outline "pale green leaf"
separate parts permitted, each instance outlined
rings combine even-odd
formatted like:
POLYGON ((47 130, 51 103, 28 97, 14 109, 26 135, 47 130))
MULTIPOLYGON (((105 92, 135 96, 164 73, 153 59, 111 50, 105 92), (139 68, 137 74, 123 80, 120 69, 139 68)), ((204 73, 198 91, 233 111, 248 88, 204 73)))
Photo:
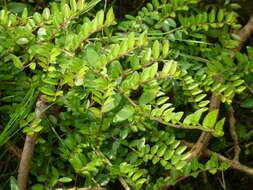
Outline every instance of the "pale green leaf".
POLYGON ((213 111, 208 113, 205 117, 203 121, 203 126, 210 128, 213 128, 216 122, 218 116, 219 110, 215 110, 213 111))
POLYGON ((118 112, 113 119, 113 122, 120 122, 126 120, 131 117, 134 113, 134 108, 132 106, 128 105, 127 105, 118 112))

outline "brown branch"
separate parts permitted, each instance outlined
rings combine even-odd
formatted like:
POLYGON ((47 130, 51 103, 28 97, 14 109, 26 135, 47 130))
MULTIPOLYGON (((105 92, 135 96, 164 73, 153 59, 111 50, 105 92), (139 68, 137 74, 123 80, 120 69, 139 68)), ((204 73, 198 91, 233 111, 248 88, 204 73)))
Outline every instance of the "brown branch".
MULTIPOLYGON (((20 162, 18 172, 18 183, 20 190, 26 190, 27 188, 28 178, 29 174, 30 164, 33 154, 36 140, 38 135, 38 133, 35 133, 31 135, 26 135, 26 137, 20 162)), ((46 107, 46 101, 43 96, 42 94, 38 99, 36 105, 35 109, 36 119, 40 120, 42 119, 44 114, 43 114, 46 107)))
MULTIPOLYGON (((208 143, 211 138, 211 134, 203 131, 197 142, 192 148, 191 152, 192 154, 190 158, 187 160, 189 161, 194 157, 199 157, 201 153, 202 150, 206 147, 208 143)), ((237 34, 240 38, 240 46, 235 50, 240 50, 243 46, 244 44, 253 32, 253 14, 248 22, 237 34)), ((220 96, 216 96, 213 92, 211 99, 210 107, 209 108, 209 112, 213 111, 214 109, 218 109, 220 106, 220 96)), ((239 159, 239 155, 237 158, 238 151, 238 148, 236 148, 237 153, 236 151, 235 159, 239 159)), ((221 81, 219 80, 223 80, 218 76, 219 77, 215 80, 221 81)), ((231 56, 234 57, 234 51, 233 51, 231 56)))
POLYGON ((235 32, 235 34, 237 34, 240 38, 240 44, 238 48, 236 49, 239 50, 244 46, 244 45, 249 38, 250 36, 253 32, 253 14, 250 19, 246 25, 238 32, 235 32))
POLYGON ((2 81, 0 82, 1 86, 3 84, 16 84, 16 82, 8 81, 2 81))
POLYGON ((234 159, 235 161, 239 161, 239 157, 241 150, 240 145, 239 147, 239 142, 238 137, 236 131, 235 125, 236 121, 234 115, 234 110, 232 106, 229 106, 228 110, 226 111, 228 111, 229 119, 229 128, 230 134, 232 138, 234 145, 234 159))
MULTIPOLYGON (((191 155, 189 159, 188 157, 188 161, 192 161, 190 160, 195 157, 199 157, 201 154, 203 149, 206 148, 208 143, 211 138, 211 134, 208 132, 202 132, 198 140, 194 145, 191 150, 191 155)), ((216 110, 214 109, 219 109, 220 105, 220 96, 217 96, 213 93, 211 97, 210 105, 209 108, 209 112, 216 110)))
MULTIPOLYGON (((234 160, 231 160, 224 156, 220 154, 210 150, 206 148, 204 150, 203 148, 203 153, 202 155, 206 157, 209 157, 213 155, 213 154, 217 155, 217 156, 220 161, 228 163, 231 167, 231 168, 248 174, 252 176, 253 176, 253 168, 252 168, 240 163, 239 161, 232 159, 234 160)), ((191 148, 195 145, 193 143, 185 142, 187 141, 182 141, 182 143, 191 148)))
MULTIPOLYGON (((211 134, 207 132, 202 132, 198 140, 195 144, 191 143, 189 143, 185 144, 191 148, 191 157, 186 160, 190 162, 193 157, 198 157, 202 154, 206 156, 210 156, 213 154, 217 154, 219 160, 230 164, 232 168, 246 173, 252 175, 253 175, 253 168, 251 168, 240 163, 239 160, 240 149, 238 149, 239 145, 238 145, 237 149, 235 146, 235 156, 233 160, 231 160, 227 158, 220 154, 211 151, 207 149, 206 148, 210 139, 211 139, 211 134)), ((240 37, 240 44, 238 48, 231 52, 232 59, 235 56, 234 51, 239 50, 241 49, 247 40, 253 32, 253 14, 250 19, 246 25, 238 32, 234 32, 240 37)), ((209 112, 219 108, 220 106, 220 96, 216 96, 213 92, 211 99, 210 105, 209 108, 209 112)), ((218 76, 217 76, 216 80, 221 80, 223 79, 218 76)), ((232 138, 234 138, 232 135, 231 133, 232 138)), ((234 123, 230 123, 230 125, 232 124, 234 123)), ((164 188, 167 189, 167 187, 164 188)))

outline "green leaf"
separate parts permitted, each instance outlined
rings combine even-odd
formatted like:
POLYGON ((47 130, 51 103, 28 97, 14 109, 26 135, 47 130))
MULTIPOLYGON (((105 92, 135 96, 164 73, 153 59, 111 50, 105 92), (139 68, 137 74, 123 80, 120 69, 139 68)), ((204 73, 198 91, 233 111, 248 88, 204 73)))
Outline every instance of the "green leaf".
POLYGON ((17 68, 22 68, 23 66, 23 64, 19 58, 19 57, 16 56, 12 54, 9 55, 12 57, 13 63, 17 68))
POLYGON ((35 184, 31 186, 31 190, 44 190, 45 188, 45 186, 41 184, 35 184))
POLYGON ((102 114, 101 115, 101 110, 95 107, 90 107, 89 109, 97 118, 101 118, 102 114))
POLYGON ((179 161, 181 162, 177 162, 175 165, 175 166, 177 170, 181 170, 185 165, 186 167, 187 162, 185 161, 179 161))
POLYGON ((173 19, 169 18, 165 20, 166 24, 168 24, 170 27, 175 28, 176 28, 176 23, 173 19))
POLYGON ((115 95, 111 97, 109 97, 110 99, 110 101, 105 101, 105 102, 102 107, 102 112, 103 112, 105 113, 110 111, 118 106, 121 100, 121 96, 118 94, 115 95))
POLYGON ((53 79, 48 77, 42 80, 42 81, 48 84, 53 85, 57 85, 58 83, 58 79, 53 79))
POLYGON ((225 162, 222 162, 220 165, 220 169, 225 170, 227 170, 230 166, 231 165, 225 162))
POLYGON ((85 0, 78 0, 77 5, 78 10, 83 10, 85 5, 85 0))
POLYGON ((40 15, 37 11, 33 16, 33 18, 36 23, 37 24, 41 24, 42 22, 42 18, 41 13, 40 15))
POLYGON ((163 45, 162 54, 165 59, 169 54, 170 50, 170 45, 169 40, 164 40, 163 45))
POLYGON ((61 177, 63 178, 59 178, 58 181, 63 183, 67 183, 72 181, 72 179, 68 177, 61 177))
POLYGON ((189 125, 192 123, 193 118, 194 114, 191 114, 186 117, 185 118, 183 121, 184 124, 189 125))
POLYGON ((158 151, 159 146, 158 145, 154 145, 153 147, 152 145, 151 152, 152 155, 156 154, 157 150, 158 151))
POLYGON ((224 135, 223 128, 225 122, 225 118, 222 119, 216 123, 214 130, 215 130, 212 134, 214 135, 212 136, 219 137, 224 135))
POLYGON ((218 116, 219 110, 215 110, 213 111, 208 113, 206 117, 204 118, 203 122, 203 126, 210 128, 213 128, 216 122, 218 116))
POLYGON ((98 67, 100 63, 100 59, 98 53, 92 48, 88 48, 86 52, 86 58, 88 62, 91 66, 98 67))
MULTIPOLYGON (((214 168, 218 168, 219 165, 217 155, 213 154, 211 157, 211 159, 207 162, 205 166, 206 166, 207 169, 214 168)), ((210 169, 212 170, 208 170, 211 174, 215 174, 217 171, 217 169, 210 169)))
POLYGON ((143 93, 142 94, 139 99, 139 104, 143 105, 141 104, 147 104, 149 103, 156 98, 156 91, 152 90, 148 90, 143 93))
POLYGON ((33 62, 29 64, 29 68, 32 70, 35 70, 36 68, 36 64, 37 63, 33 62))
POLYGON ((167 149, 167 150, 164 155, 164 159, 167 160, 171 159, 175 152, 175 150, 167 149))
POLYGON ((207 95, 208 94, 199 94, 201 95, 197 95, 194 100, 195 102, 199 102, 204 99, 207 95))
POLYGON ((137 185, 141 185, 147 181, 149 179, 143 178, 139 179, 136 183, 137 185))
POLYGON ((101 10, 97 13, 96 17, 98 26, 97 27, 99 28, 103 26, 104 20, 104 12, 105 11, 101 10))
POLYGON ((157 0, 152 0, 152 3, 155 9, 158 9, 159 5, 159 1, 157 0))
POLYGON ((135 34, 136 33, 132 32, 128 35, 127 43, 128 45, 128 49, 130 49, 134 48, 135 42, 135 34))
POLYGON ((216 11, 215 7, 214 9, 213 7, 211 11, 209 14, 209 22, 212 23, 215 21, 216 11))
POLYGON ((19 190, 18 183, 17 185, 17 181, 12 175, 10 179, 10 184, 11 190, 19 190))
POLYGON ((223 9, 220 9, 217 16, 218 22, 222 22, 224 18, 224 13, 223 9))
POLYGON ((167 148, 167 146, 166 145, 162 145, 158 151, 157 150, 157 155, 160 157, 162 157, 164 154, 167 148))
POLYGON ((40 87, 39 90, 46 95, 53 96, 55 96, 55 92, 54 89, 53 89, 50 87, 40 87))
POLYGON ((252 108, 253 106, 253 98, 248 98, 250 99, 247 99, 240 104, 241 107, 246 108, 252 108))
POLYGON ((202 113, 208 110, 208 108, 202 108, 200 109, 195 112, 194 113, 192 119, 192 124, 196 125, 197 123, 198 125, 199 121, 201 118, 202 113))
POLYGON ((132 177, 132 180, 135 181, 140 178, 143 174, 142 170, 137 171, 132 177))
POLYGON ((18 14, 22 13, 25 8, 27 9, 31 7, 29 4, 16 2, 11 2, 9 3, 8 3, 6 7, 7 7, 7 9, 13 13, 18 14))
POLYGON ((70 5, 73 12, 76 12, 77 10, 77 5, 76 0, 70 0, 70 5))
POLYGON ((80 158, 79 154, 75 153, 77 154, 71 155, 71 158, 69 160, 71 164, 77 172, 78 171, 84 166, 82 165, 84 165, 81 159, 80 158))
POLYGON ((152 159, 152 163, 155 164, 158 162, 159 162, 160 158, 159 160, 159 157, 155 157, 152 159))
MULTIPOLYGON (((143 65, 144 64, 146 64, 150 62, 151 56, 152 51, 151 48, 147 48, 149 49, 146 49, 142 58, 143 65)), ((146 70, 145 68, 143 72, 146 70)))
POLYGON ((158 68, 158 63, 154 63, 150 68, 149 66, 149 78, 154 78, 156 75, 158 68))
POLYGON ((42 16, 45 20, 48 20, 50 16, 50 9, 49 8, 45 8, 43 11, 42 16))
POLYGON ((182 154, 187 148, 187 146, 183 145, 179 146, 176 150, 176 154, 182 154))
POLYGON ((112 79, 116 79, 119 78, 120 74, 121 75, 123 71, 123 69, 119 61, 117 60, 118 61, 113 61, 109 66, 108 73, 111 75, 112 79))
POLYGON ((70 17, 71 11, 70 13, 70 8, 68 4, 64 4, 62 11, 64 19, 66 19, 70 17))
POLYGON ((176 61, 172 61, 171 64, 171 66, 168 74, 173 76, 175 73, 177 69, 177 62, 176 61))
POLYGON ((173 61, 166 61, 164 64, 163 68, 161 72, 161 76, 165 76, 168 75, 173 65, 173 61))
POLYGON ((237 94, 238 93, 242 93, 246 88, 245 86, 240 86, 240 87, 236 89, 237 94))
POLYGON ((191 167, 193 171, 195 171, 200 168, 200 165, 198 161, 198 158, 194 157, 193 157, 191 161, 191 167))
POLYGON ((126 120, 131 117, 134 113, 135 111, 133 107, 129 105, 127 105, 119 111, 115 116, 113 119, 113 122, 118 123, 116 122, 120 122, 126 120))
POLYGON ((156 61, 159 57, 160 53, 160 44, 158 40, 156 40, 153 45, 152 50, 153 57, 156 61))
POLYGON ((113 8, 111 7, 107 13, 106 15, 106 19, 105 24, 108 25, 116 24, 115 20, 115 16, 113 12, 113 8))
POLYGON ((23 13, 22 11, 22 16, 21 17, 24 22, 26 20, 28 16, 28 12, 27 8, 24 8, 23 13))

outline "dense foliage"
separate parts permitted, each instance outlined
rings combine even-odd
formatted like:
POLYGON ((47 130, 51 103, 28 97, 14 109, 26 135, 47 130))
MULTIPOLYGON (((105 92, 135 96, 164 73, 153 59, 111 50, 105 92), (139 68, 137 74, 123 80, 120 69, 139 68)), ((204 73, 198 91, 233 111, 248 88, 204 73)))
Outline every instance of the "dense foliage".
MULTIPOLYGON (((191 158, 191 153, 184 141, 195 142, 201 131, 209 132, 217 139, 210 145, 216 152, 230 149, 233 143, 225 138, 228 131, 222 128, 229 125, 227 110, 240 104, 244 114, 248 115, 253 106, 252 95, 248 89, 252 89, 253 55, 253 47, 248 47, 241 52, 236 49, 239 45, 238 35, 232 34, 232 30, 239 30, 241 26, 237 20, 237 14, 234 10, 238 4, 222 3, 218 8, 211 5, 202 5, 199 0, 153 0, 146 4, 135 16, 127 15, 122 19, 117 21, 112 7, 97 5, 102 9, 94 8, 101 0, 93 0, 89 2, 71 0, 52 3, 38 13, 25 6, 20 10, 3 8, 0 12, 0 99, 1 126, 0 146, 5 148, 1 156, 5 160, 8 156, 8 149, 22 149, 23 139, 18 137, 24 133, 31 135, 39 132, 30 172, 29 185, 32 190, 51 189, 58 187, 102 187, 122 186, 126 188, 155 190, 170 185, 174 185, 187 176, 197 177, 201 172, 207 171, 213 175, 230 167, 227 162, 220 162, 214 153, 209 159, 200 160, 196 157, 191 158), (47 102, 44 119, 37 119, 35 109, 37 98, 42 95, 47 102), (211 96, 221 97, 221 109, 211 109, 211 96)), ((12 176, 16 177, 17 162, 10 160, 0 176, 7 180, 12 176)), ((241 141, 252 142, 252 133, 247 133, 248 129, 242 121, 237 129, 241 141)), ((4 188, 10 185, 1 181, 4 188)), ((11 182, 15 187, 15 178, 11 182)))

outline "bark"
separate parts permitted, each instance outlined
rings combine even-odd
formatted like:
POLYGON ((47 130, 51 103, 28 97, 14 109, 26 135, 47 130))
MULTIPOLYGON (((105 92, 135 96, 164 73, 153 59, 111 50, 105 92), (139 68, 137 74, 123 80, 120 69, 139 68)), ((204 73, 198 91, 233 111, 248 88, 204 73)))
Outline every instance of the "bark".
MULTIPOLYGON (((35 133, 32 135, 27 135, 25 141, 22 153, 18 171, 18 183, 20 190, 26 190, 27 188, 29 173, 30 167, 30 163, 32 159, 33 154, 36 141, 38 134, 39 133, 35 133)), ((38 100, 37 101, 35 109, 36 119, 40 120, 42 119, 44 114, 43 114, 46 107, 46 102, 43 96, 39 96, 38 100)))

